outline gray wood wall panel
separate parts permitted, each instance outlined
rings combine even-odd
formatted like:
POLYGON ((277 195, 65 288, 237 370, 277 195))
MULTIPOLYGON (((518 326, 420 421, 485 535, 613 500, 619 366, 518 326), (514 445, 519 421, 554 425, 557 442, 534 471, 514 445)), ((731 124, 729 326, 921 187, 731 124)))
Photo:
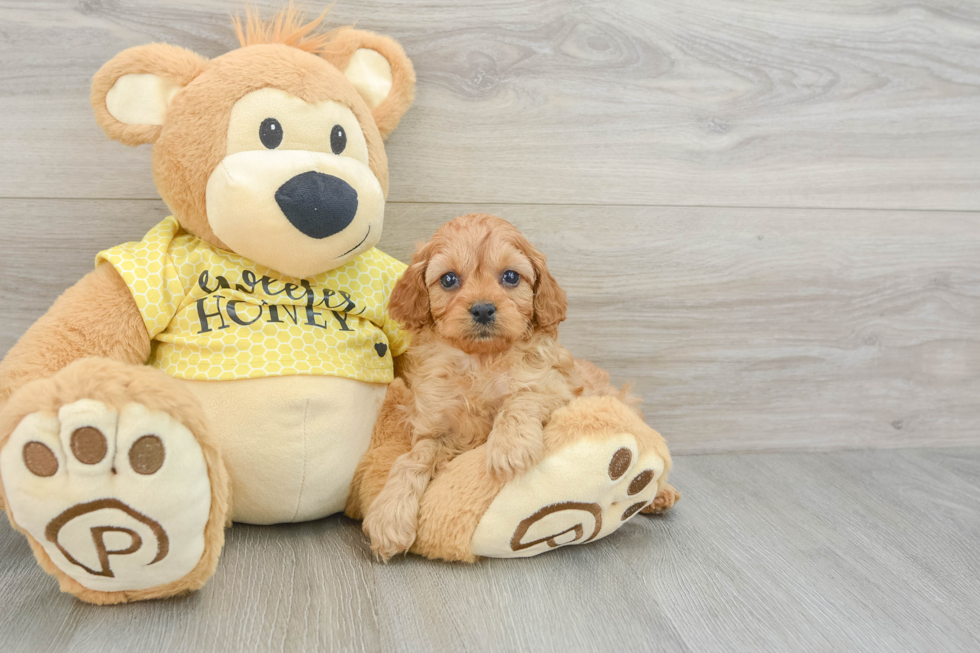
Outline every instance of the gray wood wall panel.
MULTIPOLYGON (((665 518, 639 517, 607 540, 530 559, 453 566, 412 558, 374 564, 358 525, 339 516, 301 525, 233 527, 216 575, 200 593, 176 600, 100 609, 60 594, 35 563, 25 540, 0 521, 0 651, 238 651, 357 650, 974 651, 979 649, 980 449, 948 448, 980 441, 980 3, 954 0, 701 1, 671 0, 350 0, 336 3, 328 21, 390 33, 405 45, 419 76, 417 103, 388 142, 392 183, 382 248, 403 259, 444 220, 477 209, 508 217, 545 252, 571 303, 561 339, 572 351, 609 369, 617 382, 635 381, 650 422, 667 436, 677 457, 673 477, 685 499, 665 518), (792 453, 686 456, 682 454, 786 450, 792 453), (813 453, 821 449, 868 448, 878 451, 813 453)), ((125 47, 163 40, 215 57, 235 46, 228 16, 245 5, 241 0, 0 0, 0 355, 74 281, 90 269, 97 250, 140 237, 168 212, 153 188, 147 147, 129 149, 105 139, 88 105, 89 79, 101 64, 125 47)), ((260 0, 258 7, 269 14, 285 0, 260 0)))
MULTIPOLYGON (((572 352, 608 368, 617 382, 635 381, 651 424, 663 432, 676 452, 693 452, 951 445, 980 442, 980 237, 980 213, 803 209, 733 209, 668 207, 441 204, 389 204, 381 248, 403 260, 444 221, 469 211, 486 211, 512 220, 550 257, 550 267, 570 296, 570 314, 560 336, 572 352)), ((140 237, 168 212, 160 200, 0 200, 0 224, 8 225, 0 269, 0 303, 7 317, 0 326, 0 352, 5 351, 63 290, 90 269, 97 250, 140 237), (38 243, 39 228, 49 235, 38 243)))
MULTIPOLYGON (((910 4, 893 0, 847 1, 761 0, 757 2, 610 0, 599 2, 515 0, 489 2, 375 0, 336 3, 329 20, 390 33, 403 42, 419 71, 418 101, 390 142, 393 201, 980 209, 980 4, 942 0, 910 4)), ((155 198, 146 151, 125 149, 107 141, 93 121, 88 103, 88 80, 101 64, 125 47, 162 39, 215 57, 235 45, 228 16, 243 6, 241 0, 72 2, 68 0, 2 0, 0 99, 5 148, 0 163, 0 197, 155 198)), ((283 3, 265 0, 257 5, 268 11, 283 3)))
POLYGON ((976 651, 980 645, 977 541, 980 536, 980 449, 922 450, 678 457, 673 477, 686 494, 674 511, 662 517, 639 516, 610 537, 587 546, 569 547, 531 559, 481 561, 474 565, 437 563, 416 557, 399 558, 386 565, 372 561, 358 523, 339 517, 298 525, 232 527, 215 577, 198 593, 182 599, 110 607, 90 606, 57 592, 55 583, 36 566, 25 539, 0 522, 0 650, 11 653, 146 651, 532 651, 780 651, 976 651))

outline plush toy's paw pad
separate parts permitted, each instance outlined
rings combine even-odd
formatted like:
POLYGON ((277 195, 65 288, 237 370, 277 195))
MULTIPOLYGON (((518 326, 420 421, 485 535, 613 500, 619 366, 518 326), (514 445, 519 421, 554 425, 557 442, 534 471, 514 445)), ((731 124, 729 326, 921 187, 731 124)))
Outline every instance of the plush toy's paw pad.
POLYGON ((665 512, 671 509, 681 497, 681 492, 669 484, 665 484, 657 495, 652 503, 641 511, 643 514, 656 514, 665 512))
POLYGON ((472 543, 474 555, 493 557, 524 557, 538 554, 565 545, 590 542, 610 534, 654 500, 665 465, 664 460, 653 451, 639 456, 636 438, 629 433, 615 433, 602 440, 582 439, 550 455, 527 474, 512 481, 501 490, 478 524, 472 543))
POLYGON ((5 494, 16 523, 43 547, 55 566, 87 588, 105 592, 151 588, 181 579, 195 568, 205 549, 204 531, 210 514, 211 490, 204 454, 190 430, 166 413, 151 411, 139 404, 129 404, 120 412, 94 400, 82 400, 62 406, 57 414, 32 413, 20 422, 0 453, 0 466, 5 494))

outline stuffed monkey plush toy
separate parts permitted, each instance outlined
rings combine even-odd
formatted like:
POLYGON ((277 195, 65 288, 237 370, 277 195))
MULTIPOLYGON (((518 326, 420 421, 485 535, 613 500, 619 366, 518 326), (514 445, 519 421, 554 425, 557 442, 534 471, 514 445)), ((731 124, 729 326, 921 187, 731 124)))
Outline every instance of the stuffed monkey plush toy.
MULTIPOLYGON (((91 98, 97 121, 109 137, 128 145, 153 143, 152 168, 158 191, 173 213, 139 241, 98 253, 95 269, 62 295, 9 352, 0 367, 0 497, 12 526, 26 536, 41 566, 81 600, 103 604, 170 596, 201 587, 214 572, 230 521, 266 524, 316 519, 346 509, 356 518, 381 487, 393 460, 410 446, 410 436, 399 424, 397 406, 407 390, 398 382, 384 401, 397 358, 407 348, 407 336, 386 313, 389 294, 405 266, 374 248, 382 232, 388 173, 384 142, 413 100, 414 69, 400 46, 389 38, 349 27, 317 35, 317 21, 304 24, 291 8, 267 24, 250 15, 238 31, 241 48, 211 60, 177 47, 157 43, 122 51, 95 74, 91 98)), ((619 528, 626 506, 651 504, 670 463, 661 439, 628 409, 603 403, 572 406, 549 424, 548 456, 536 469, 504 486, 489 477, 477 451, 441 469, 422 503, 415 551, 434 557, 472 561, 477 555, 528 556, 565 544, 590 541, 619 528), (643 488, 632 481, 649 469, 643 488)))

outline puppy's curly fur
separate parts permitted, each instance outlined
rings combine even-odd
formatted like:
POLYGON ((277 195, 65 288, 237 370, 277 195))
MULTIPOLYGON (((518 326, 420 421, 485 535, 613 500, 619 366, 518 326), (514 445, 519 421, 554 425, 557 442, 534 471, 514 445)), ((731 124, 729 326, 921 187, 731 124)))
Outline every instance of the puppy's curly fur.
POLYGON ((545 259, 514 226, 500 218, 484 214, 469 214, 443 225, 429 242, 419 248, 391 296, 388 313, 414 334, 403 376, 414 398, 405 415, 413 430, 412 449, 393 464, 386 485, 365 514, 364 529, 371 538, 373 551, 384 560, 410 548, 415 538, 419 501, 435 470, 457 455, 486 443, 488 471, 504 481, 525 472, 541 461, 543 447, 542 430, 553 412, 580 395, 617 395, 635 407, 639 402, 609 384, 609 375, 586 361, 577 360, 557 342, 558 325, 566 316, 566 295, 546 268, 545 259))

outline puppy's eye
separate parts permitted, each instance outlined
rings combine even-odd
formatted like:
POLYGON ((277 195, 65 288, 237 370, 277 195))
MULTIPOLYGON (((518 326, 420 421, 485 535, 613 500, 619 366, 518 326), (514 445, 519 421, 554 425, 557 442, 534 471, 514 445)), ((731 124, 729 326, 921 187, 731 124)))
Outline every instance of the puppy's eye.
POLYGON ((440 285, 445 289, 450 289, 455 287, 459 285, 459 281, 457 275, 453 272, 448 272, 440 277, 440 285))
POLYGON ((339 155, 346 149, 347 139, 345 131, 339 124, 332 128, 330 136, 331 148, 333 153, 339 155))
POLYGON ((518 285, 520 281, 520 274, 513 270, 508 270, 503 273, 501 279, 501 283, 504 285, 513 287, 518 285))
POLYGON ((281 124, 274 118, 267 118, 260 124, 259 135, 261 143, 268 149, 275 149, 281 144, 283 137, 283 132, 281 124))

